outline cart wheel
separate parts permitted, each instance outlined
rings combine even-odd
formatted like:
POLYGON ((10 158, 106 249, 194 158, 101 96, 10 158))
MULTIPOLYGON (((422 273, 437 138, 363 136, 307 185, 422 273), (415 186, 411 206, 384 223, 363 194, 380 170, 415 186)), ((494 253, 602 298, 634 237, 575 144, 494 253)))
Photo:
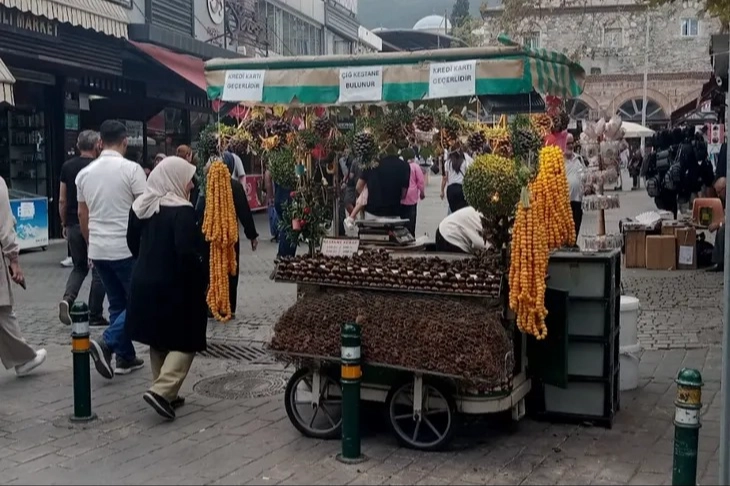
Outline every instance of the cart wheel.
POLYGON ((432 382, 424 381, 422 388, 422 409, 420 418, 414 418, 414 384, 412 380, 410 382, 391 388, 386 402, 388 408, 390 425, 397 438, 404 446, 418 450, 431 451, 443 449, 450 441, 454 430, 455 420, 455 403, 451 394, 446 391, 444 387, 432 382))
POLYGON ((47 251, 47 246, 43 246, 42 248, 41 246, 42 251, 47 251))
POLYGON ((294 427, 307 437, 323 439, 332 439, 339 438, 341 434, 342 412, 342 394, 340 384, 325 374, 321 375, 319 390, 315 392, 312 388, 314 372, 306 367, 298 370, 290 379, 285 390, 285 406, 287 414, 294 427), (313 404, 314 393, 318 393, 318 405, 313 404))

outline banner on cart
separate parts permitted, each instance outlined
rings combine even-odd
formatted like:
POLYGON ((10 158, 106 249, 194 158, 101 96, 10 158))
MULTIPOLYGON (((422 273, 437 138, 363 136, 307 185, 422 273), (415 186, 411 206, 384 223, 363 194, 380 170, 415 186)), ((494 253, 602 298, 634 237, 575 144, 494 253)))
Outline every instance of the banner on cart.
POLYGON ((473 96, 476 92, 476 60, 464 61, 437 63, 430 63, 429 88, 429 92, 428 97, 432 99, 468 96, 473 96))
POLYGON ((257 175, 249 175, 245 176, 245 182, 244 187, 249 205, 250 209, 254 211, 266 208, 264 195, 263 176, 259 174, 257 175))
POLYGON ((260 102, 263 98, 263 93, 265 70, 230 70, 226 72, 225 82, 221 98, 224 101, 232 101, 236 102, 241 101, 260 102))
POLYGON ((16 224, 17 239, 20 249, 28 249, 48 246, 49 240, 48 203, 46 198, 31 199, 11 200, 10 204, 16 224))
POLYGON ((366 67, 353 67, 340 69, 339 90, 339 103, 367 102, 377 102, 382 100, 383 84, 383 70, 382 66, 368 66, 366 67))

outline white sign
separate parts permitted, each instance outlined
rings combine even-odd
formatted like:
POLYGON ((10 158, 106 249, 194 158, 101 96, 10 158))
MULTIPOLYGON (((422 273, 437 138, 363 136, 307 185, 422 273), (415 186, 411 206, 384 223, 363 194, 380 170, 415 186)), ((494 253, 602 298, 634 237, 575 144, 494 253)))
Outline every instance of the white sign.
POLYGON ((263 93, 265 70, 233 70, 231 71, 226 71, 225 83, 223 88, 222 101, 235 102, 247 101, 260 102, 263 98, 263 93))
POLYGON ((336 238, 324 238, 321 247, 321 252, 324 256, 333 257, 350 257, 358 251, 360 242, 358 239, 336 238))
POLYGON ((369 102, 376 102, 382 100, 383 79, 383 70, 382 66, 370 66, 366 67, 340 68, 339 93, 338 103, 369 102))
POLYGON ((476 89, 476 60, 466 61, 435 63, 430 63, 429 90, 428 97, 432 99, 469 96, 474 96, 476 89))
POLYGON ((678 261, 680 265, 693 265, 694 250, 694 246, 679 246, 679 256, 678 261))

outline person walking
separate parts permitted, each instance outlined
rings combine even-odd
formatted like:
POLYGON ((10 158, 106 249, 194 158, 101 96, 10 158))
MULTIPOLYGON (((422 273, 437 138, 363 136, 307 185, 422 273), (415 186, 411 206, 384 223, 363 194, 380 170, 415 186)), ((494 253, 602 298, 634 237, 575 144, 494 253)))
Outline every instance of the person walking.
POLYGON ((415 237, 416 231, 417 207, 419 201, 425 199, 425 181, 424 176, 414 152, 412 150, 405 154, 409 163, 410 171, 410 177, 409 186, 404 196, 401 201, 403 211, 402 218, 409 220, 407 228, 411 234, 415 237))
POLYGON ((134 261, 126 240, 129 211, 135 199, 144 192, 146 185, 145 173, 140 165, 123 157, 127 147, 127 134, 125 125, 115 120, 107 120, 99 127, 103 149, 98 159, 80 172, 76 179, 79 218, 82 233, 88 243, 88 255, 101 278, 108 296, 110 324, 100 340, 91 340, 90 354, 100 375, 108 379, 113 378, 115 374, 126 374, 143 367, 144 362, 137 357, 132 342, 125 332, 125 318, 134 261), (111 357, 116 354, 116 368, 112 368, 111 357))
POLYGON ((164 159, 150 175, 145 191, 133 204, 129 216, 126 240, 132 256, 138 262, 132 273, 126 328, 130 339, 150 346, 150 361, 152 372, 152 385, 142 397, 159 415, 171 420, 175 418, 175 410, 184 404, 184 399, 179 396, 179 391, 191 367, 195 353, 206 350, 207 307, 206 300, 207 275, 203 255, 203 238, 197 226, 196 215, 189 198, 195 169, 187 160, 172 155, 164 159))
POLYGON ((467 206, 463 191, 463 182, 466 171, 473 159, 467 157, 461 149, 450 152, 444 166, 441 187, 441 199, 447 198, 450 213, 453 213, 467 206))
MULTIPOLYGON (((60 170, 59 214, 64 236, 70 249, 73 262, 73 269, 68 277, 63 297, 59 305, 59 320, 66 325, 71 325, 70 309, 77 297, 84 280, 89 272, 88 247, 81 230, 78 215, 77 188, 75 180, 80 171, 93 162, 99 156, 99 135, 96 131, 86 130, 80 133, 77 140, 77 145, 80 155, 65 162, 60 170)), ((103 304, 105 296, 104 287, 96 269, 91 268, 92 278, 89 296, 89 326, 105 326, 109 323, 103 316, 103 304)))
MULTIPOLYGON (((237 180, 231 177, 231 185, 234 208, 237 219, 243 227, 246 238, 249 239, 252 251, 256 251, 258 244, 258 235, 253 217, 243 185, 237 180)), ((235 314, 237 306, 237 294, 240 270, 240 238, 234 246, 237 269, 236 273, 229 277, 229 295, 232 318, 235 318, 235 314)), ((233 176, 235 172, 236 162, 230 152, 224 152, 223 157, 223 162, 233 176)), ((205 207, 205 201, 203 198, 203 203, 196 208, 197 213, 198 226, 202 228, 202 223, 204 219, 205 207)), ((209 262, 209 248, 206 244, 205 261, 209 262)), ((212 317, 211 313, 208 317, 212 317)))
POLYGON ((585 167, 582 161, 573 150, 574 146, 574 138, 572 134, 567 134, 566 143, 564 155, 567 178, 569 189, 570 204, 575 228, 576 242, 581 229, 583 214, 582 206, 583 192, 583 175, 585 167))
POLYGON ((11 282, 25 287, 25 279, 19 263, 19 249, 15 227, 15 222, 10 205, 8 189, 4 179, 0 176, 0 250, 3 254, 0 258, 0 361, 7 371, 14 368, 17 376, 25 376, 45 362, 47 355, 46 349, 34 350, 25 340, 22 336, 13 307, 14 301, 11 282))

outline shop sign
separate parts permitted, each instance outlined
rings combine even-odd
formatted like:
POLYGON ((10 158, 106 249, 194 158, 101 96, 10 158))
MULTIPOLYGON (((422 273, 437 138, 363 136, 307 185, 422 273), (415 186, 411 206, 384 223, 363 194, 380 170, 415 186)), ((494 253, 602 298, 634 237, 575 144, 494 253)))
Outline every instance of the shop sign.
POLYGON ((69 130, 76 131, 79 129, 79 115, 74 113, 65 113, 65 120, 64 126, 65 130, 69 130))
POLYGON ((369 66, 365 67, 340 68, 339 93, 338 103, 369 102, 376 102, 382 100, 383 81, 383 70, 382 66, 369 66))
POLYGON ((31 32, 37 34, 53 37, 58 37, 58 21, 51 20, 25 13, 18 10, 4 7, 0 7, 0 24, 10 26, 22 30, 31 32))
POLYGON ((209 15, 211 19, 214 24, 219 25, 223 23, 225 14, 224 4, 224 0, 207 0, 207 7, 209 15))
POLYGON ((429 80, 429 90, 428 97, 431 99, 471 96, 475 95, 476 85, 476 60, 454 62, 434 63, 429 64, 430 69, 429 80))
POLYGON ((248 102, 261 102, 263 98, 263 91, 265 70, 231 70, 226 72, 225 82, 221 99, 224 101, 237 102, 247 101, 248 102))

